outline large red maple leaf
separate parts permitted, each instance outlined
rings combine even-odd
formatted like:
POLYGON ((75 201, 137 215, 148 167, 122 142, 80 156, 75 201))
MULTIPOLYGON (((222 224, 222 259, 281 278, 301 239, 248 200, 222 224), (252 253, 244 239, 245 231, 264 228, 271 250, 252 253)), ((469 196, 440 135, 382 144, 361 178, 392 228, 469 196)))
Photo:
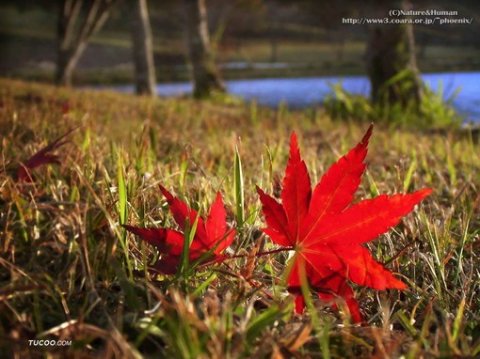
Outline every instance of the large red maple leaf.
POLYGON ((306 277, 311 288, 315 289, 321 299, 334 302, 339 296, 345 300, 353 320, 357 322, 362 320, 358 305, 348 281, 379 290, 390 288, 405 289, 406 285, 374 259, 364 245, 397 224, 413 207, 432 192, 426 188, 410 194, 381 195, 375 198, 352 203, 354 195, 359 185, 366 166, 364 162, 367 152, 368 142, 372 132, 371 125, 360 143, 330 167, 312 191, 309 174, 305 163, 301 158, 295 133, 291 137, 289 158, 285 173, 281 195, 281 204, 257 187, 267 225, 264 231, 273 242, 282 246, 291 247, 295 250, 288 279, 288 288, 296 297, 296 311, 301 312, 304 308, 304 299, 301 293, 301 279, 306 277))
MULTIPOLYGON (((167 200, 170 209, 176 222, 183 232, 187 225, 191 226, 197 221, 194 237, 189 248, 189 260, 194 261, 199 259, 211 262, 218 262, 225 258, 222 253, 233 241, 235 234, 235 230, 227 228, 226 219, 226 213, 221 194, 218 192, 216 198, 210 209, 209 213, 205 220, 199 216, 197 212, 189 207, 185 202, 174 196, 167 190, 164 187, 160 186, 161 191, 167 200)), ((184 249, 184 243, 185 237, 184 233, 173 229, 165 228, 141 228, 127 225, 123 225, 126 229, 157 248, 160 254, 159 260, 154 264, 153 268, 159 272, 165 274, 175 274, 181 261, 181 256, 184 249)))

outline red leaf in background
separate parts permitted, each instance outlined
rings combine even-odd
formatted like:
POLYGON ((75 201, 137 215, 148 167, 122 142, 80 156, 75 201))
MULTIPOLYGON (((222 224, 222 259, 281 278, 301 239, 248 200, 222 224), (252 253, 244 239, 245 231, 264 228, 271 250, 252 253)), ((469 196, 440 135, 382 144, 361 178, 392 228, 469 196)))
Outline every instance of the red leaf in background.
POLYGON ((56 150, 68 142, 65 138, 77 129, 74 128, 58 138, 49 144, 38 151, 26 161, 20 164, 17 170, 17 180, 20 182, 32 182, 33 180, 31 173, 32 170, 40 166, 48 164, 61 164, 60 160, 58 155, 51 153, 56 150))
MULTIPOLYGON (((197 212, 189 207, 185 202, 174 196, 167 190, 164 187, 160 186, 161 191, 167 200, 171 212, 179 227, 184 230, 187 223, 193 224, 197 219, 197 225, 194 237, 189 249, 189 260, 193 261, 210 252, 211 256, 206 259, 209 261, 220 261, 225 257, 221 254, 233 241, 235 234, 235 229, 227 229, 226 218, 226 213, 221 194, 218 192, 216 198, 210 209, 210 212, 205 220, 199 216, 197 212)), ((124 228, 137 235, 143 240, 156 247, 160 253, 161 257, 154 266, 156 270, 164 274, 172 274, 176 273, 182 255, 185 237, 183 233, 172 229, 160 228, 142 228, 125 225, 124 228)))
POLYGON ((362 321, 360 311, 348 281, 379 290, 390 288, 405 289, 406 285, 374 259, 363 244, 374 239, 400 222, 401 218, 410 212, 416 204, 431 193, 431 189, 425 189, 409 194, 383 195, 354 204, 352 201, 366 167, 364 161, 367 154, 368 142, 372 132, 371 125, 360 143, 330 167, 312 191, 307 167, 300 154, 295 133, 291 135, 290 154, 285 173, 281 195, 281 204, 258 188, 263 212, 267 225, 264 231, 276 244, 293 247, 296 252, 288 279, 289 290, 296 295, 295 305, 297 313, 304 309, 304 301, 301 292, 301 274, 303 270, 311 288, 317 291, 320 298, 332 302, 338 297, 344 298, 354 322, 362 321))
POLYGON ((70 102, 67 100, 66 100, 61 103, 62 114, 64 115, 68 115, 71 109, 70 102))

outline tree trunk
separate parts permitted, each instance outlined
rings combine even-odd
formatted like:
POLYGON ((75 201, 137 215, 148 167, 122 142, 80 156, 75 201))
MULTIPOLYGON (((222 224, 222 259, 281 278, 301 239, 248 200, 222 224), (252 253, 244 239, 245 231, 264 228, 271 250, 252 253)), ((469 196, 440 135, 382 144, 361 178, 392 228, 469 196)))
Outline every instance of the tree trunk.
POLYGON ((370 29, 366 58, 367 58, 367 70, 371 85, 371 97, 374 102, 382 104, 391 104, 398 103, 405 105, 413 103, 418 105, 421 98, 422 89, 422 85, 416 63, 413 30, 411 25, 404 24, 394 25, 390 24, 388 25, 378 25, 370 29))
POLYGON ((56 84, 67 86, 71 86, 73 82, 73 74, 76 67, 86 47, 87 43, 83 43, 73 51, 66 49, 59 49, 58 54, 57 65, 55 79, 56 84))
POLYGON ((198 98, 209 96, 212 91, 224 91, 225 89, 221 81, 215 65, 209 39, 207 19, 207 13, 205 4, 205 0, 184 0, 186 11, 186 25, 189 55, 193 73, 194 88, 193 95, 198 98))
POLYGON ((272 63, 276 63, 278 60, 278 40, 276 36, 277 35, 272 34, 270 37, 270 43, 271 47, 270 56, 270 62, 272 63))
POLYGON ((103 25, 108 18, 110 9, 117 0, 93 0, 87 3, 82 0, 59 0, 59 11, 57 29, 57 64, 55 78, 56 84, 60 85, 71 86, 72 82, 73 71, 86 48, 89 40, 103 25), (84 14, 82 15, 82 9, 84 14))
POLYGON ((129 0, 133 3, 131 8, 133 19, 131 33, 132 31, 133 53, 133 57, 135 69, 135 80, 136 94, 155 95, 156 93, 156 82, 154 60, 153 53, 152 36, 147 4, 147 0, 129 0))
POLYGON ((65 51, 59 49, 57 56, 57 61, 55 77, 55 83, 59 85, 68 86, 72 86, 73 70, 75 67, 71 60, 71 56, 65 51))

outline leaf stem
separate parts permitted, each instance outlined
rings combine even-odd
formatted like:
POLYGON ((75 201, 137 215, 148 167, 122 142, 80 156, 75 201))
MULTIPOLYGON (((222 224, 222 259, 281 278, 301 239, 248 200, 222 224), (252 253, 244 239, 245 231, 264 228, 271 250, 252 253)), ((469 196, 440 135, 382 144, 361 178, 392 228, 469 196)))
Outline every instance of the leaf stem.
MULTIPOLYGON (((260 252, 252 256, 256 257, 259 257, 277 253, 294 250, 294 247, 292 246, 288 247, 283 247, 268 251, 260 252)), ((239 254, 237 255, 228 256, 226 259, 232 259, 250 257, 250 255, 248 254, 239 254)))
MULTIPOLYGON (((209 265, 213 263, 221 263, 228 260, 240 258, 246 258, 250 256, 252 256, 248 254, 236 254, 238 255, 226 256, 222 259, 214 258, 208 261, 202 263, 197 266, 199 267, 203 267, 209 265)), ((294 249, 293 245, 289 247, 283 247, 268 251, 266 251, 257 253, 252 257, 258 257, 265 256, 277 253, 294 250, 294 249)))

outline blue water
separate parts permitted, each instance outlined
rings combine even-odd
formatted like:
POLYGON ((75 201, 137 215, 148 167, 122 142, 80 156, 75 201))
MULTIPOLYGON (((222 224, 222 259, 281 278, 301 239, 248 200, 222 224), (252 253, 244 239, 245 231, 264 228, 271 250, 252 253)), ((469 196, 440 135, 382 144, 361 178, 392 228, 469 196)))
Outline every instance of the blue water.
MULTIPOLYGON (((271 107, 276 107, 282 102, 286 103, 289 108, 304 108, 321 103, 324 98, 331 92, 331 85, 340 82, 348 92, 368 96, 371 87, 366 76, 332 76, 330 77, 285 78, 249 79, 226 81, 228 92, 249 101, 254 100, 259 104, 271 107)), ((453 104, 459 113, 469 122, 480 122, 480 72, 466 72, 464 73, 439 73, 422 75, 424 82, 435 91, 442 90, 445 99, 449 99, 458 91, 453 100, 453 104)), ((191 93, 193 86, 189 83, 165 83, 156 85, 159 96, 178 96, 191 93)), ((115 87, 118 91, 133 92, 133 85, 115 87)))

